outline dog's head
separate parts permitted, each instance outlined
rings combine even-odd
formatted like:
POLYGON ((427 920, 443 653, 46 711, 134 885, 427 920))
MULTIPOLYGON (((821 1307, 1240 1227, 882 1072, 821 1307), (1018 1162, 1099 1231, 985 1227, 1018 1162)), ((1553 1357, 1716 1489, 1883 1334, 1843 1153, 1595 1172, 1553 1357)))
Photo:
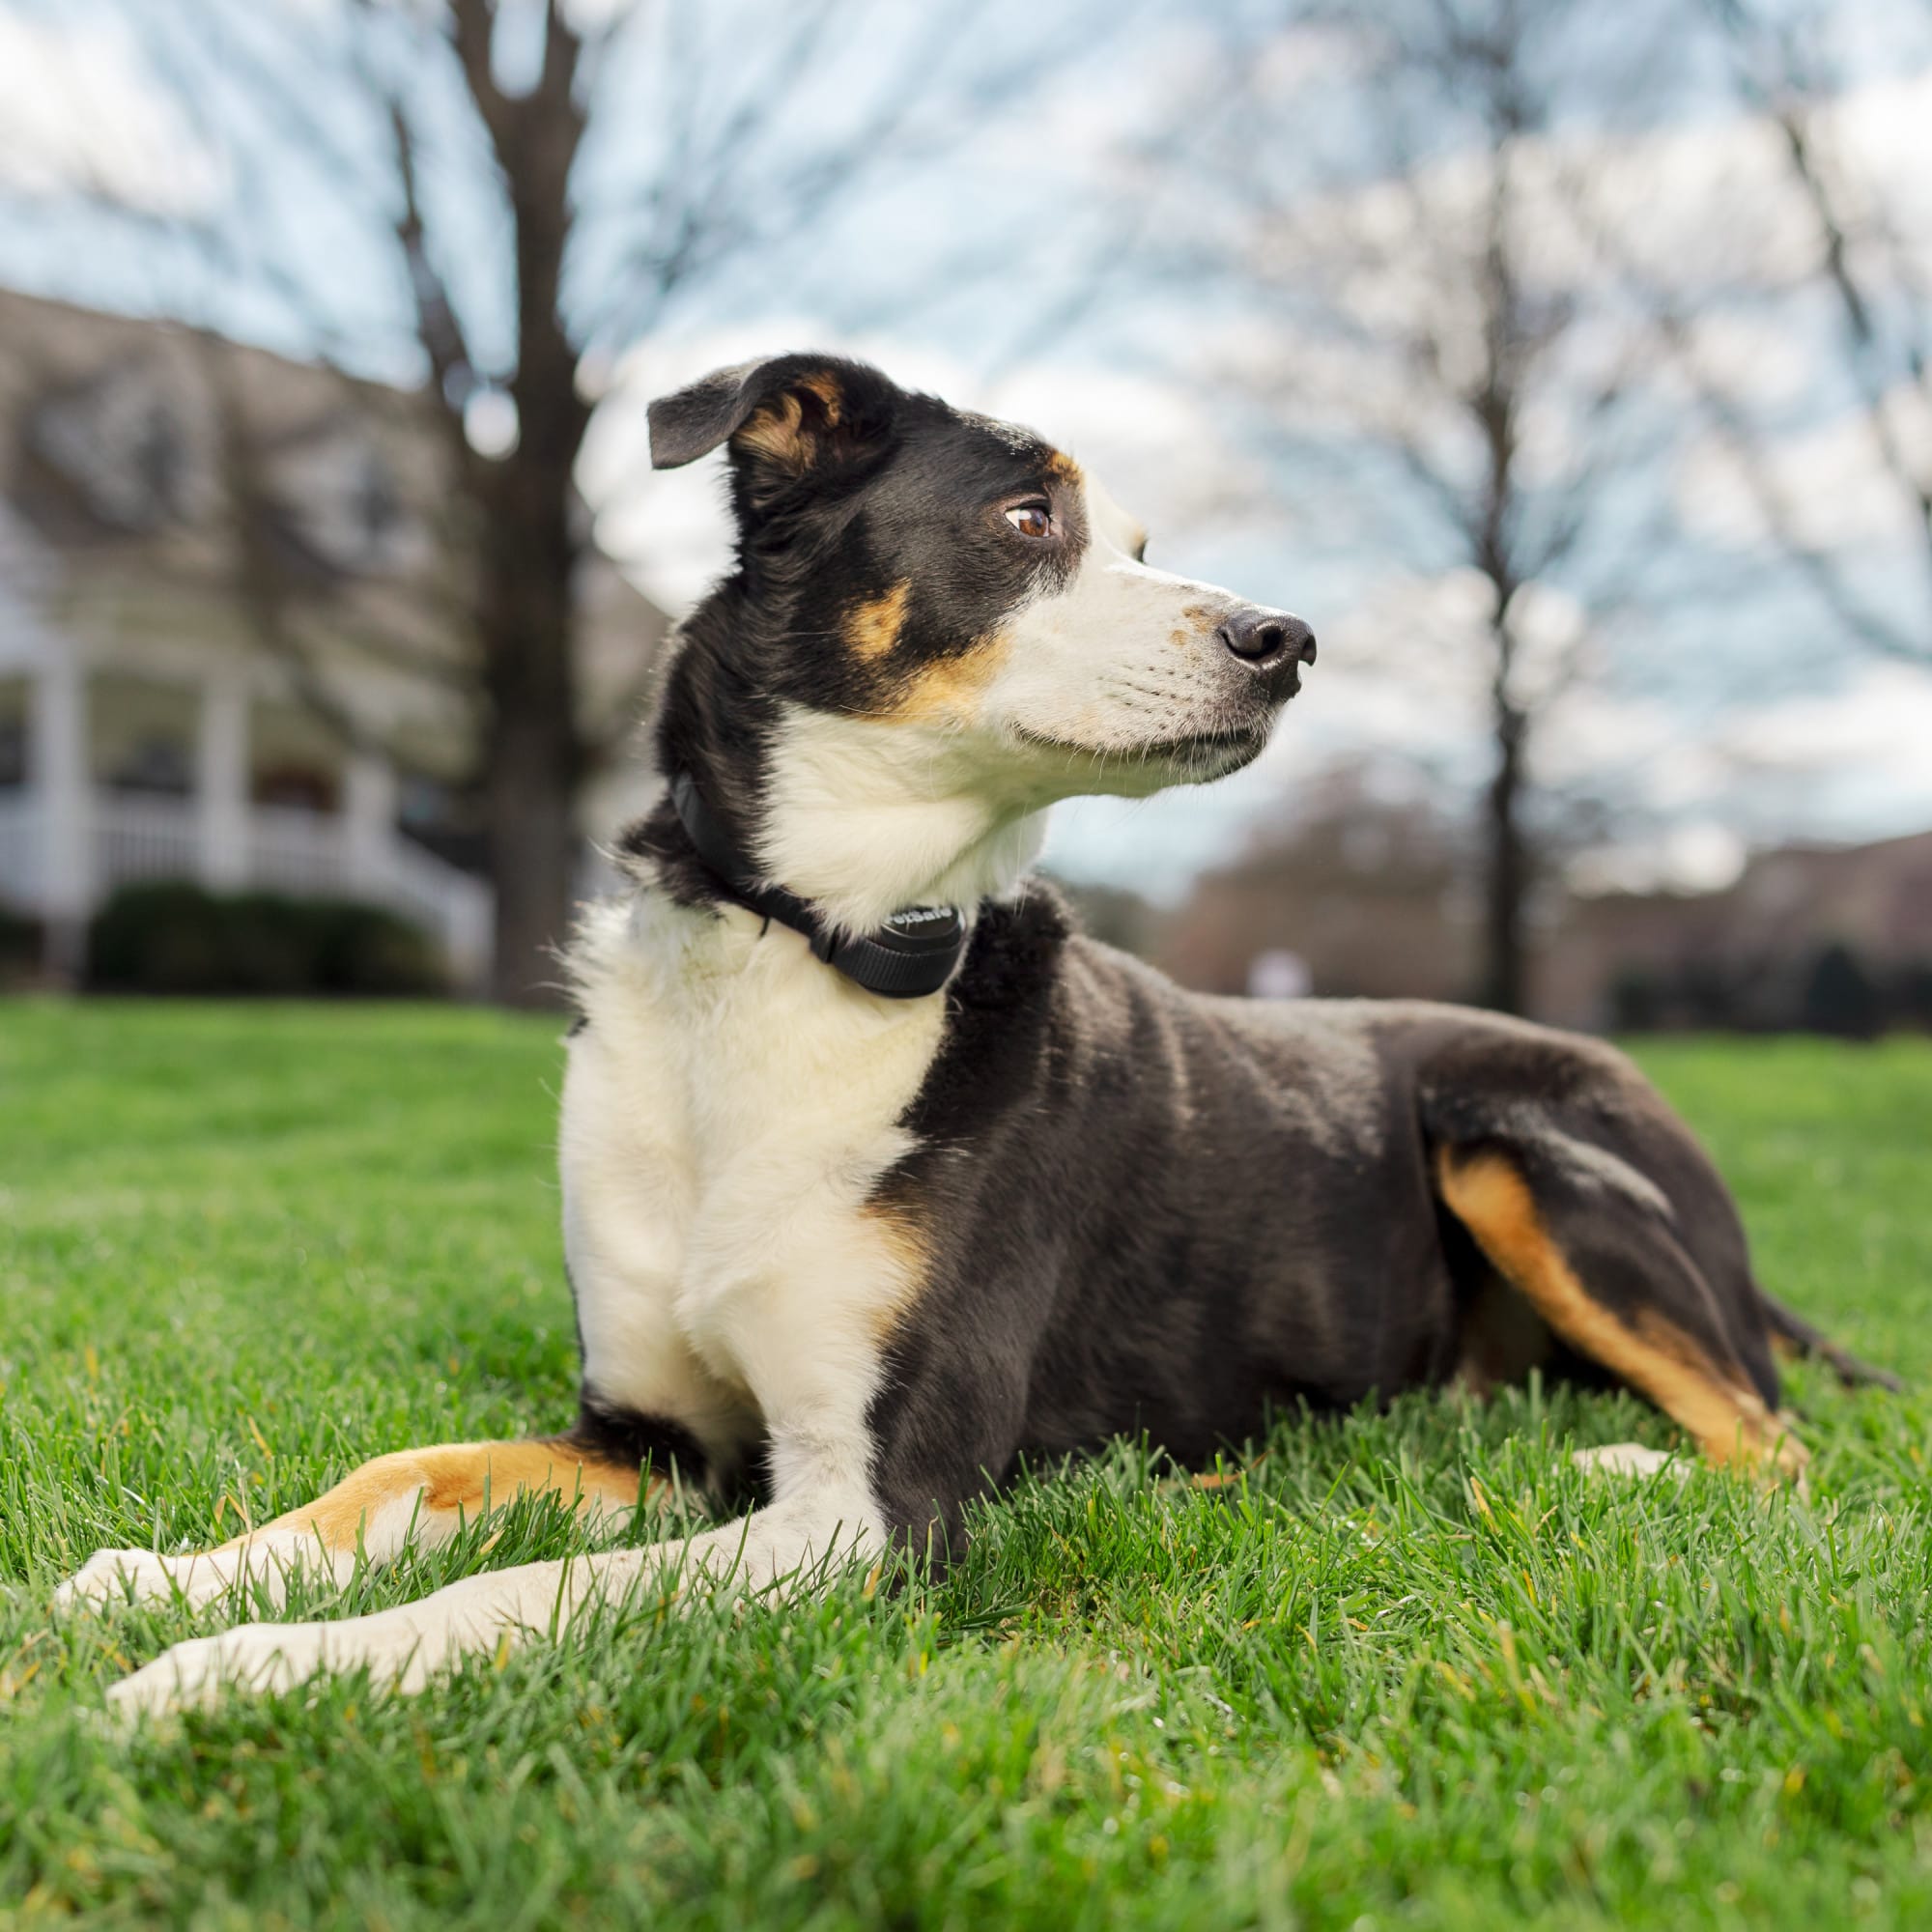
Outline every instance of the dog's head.
POLYGON ((728 449, 739 566, 689 621, 660 724, 660 758, 669 767, 699 765, 747 834, 782 812, 798 769, 810 767, 818 797, 837 777, 855 807, 885 800, 882 773, 1009 818, 1076 793, 1139 794, 1232 772, 1257 756, 1316 645, 1302 621, 1147 565, 1145 532, 1073 462, 1037 435, 901 389, 869 365, 806 353, 724 369, 650 407, 652 463, 672 468, 728 449))

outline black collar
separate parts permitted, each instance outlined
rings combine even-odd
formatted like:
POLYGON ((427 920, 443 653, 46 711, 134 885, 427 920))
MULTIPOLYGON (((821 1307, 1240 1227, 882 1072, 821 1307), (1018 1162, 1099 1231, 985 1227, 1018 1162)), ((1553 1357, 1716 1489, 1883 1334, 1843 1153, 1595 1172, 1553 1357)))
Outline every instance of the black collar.
POLYGON ((680 773, 670 782, 674 810, 701 860, 738 903, 807 937, 813 954, 871 993, 895 1000, 923 997, 941 990, 957 966, 968 942, 967 923, 954 906, 903 908, 867 934, 844 935, 828 925, 810 903, 781 887, 757 884, 753 867, 696 791, 690 775, 680 773))

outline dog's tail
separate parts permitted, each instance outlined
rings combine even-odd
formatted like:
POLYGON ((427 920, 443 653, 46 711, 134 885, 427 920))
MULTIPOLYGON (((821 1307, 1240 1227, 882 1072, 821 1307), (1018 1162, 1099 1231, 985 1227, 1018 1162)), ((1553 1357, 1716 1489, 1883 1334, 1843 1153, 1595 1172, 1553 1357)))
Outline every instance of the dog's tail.
POLYGON ((1875 1385, 1897 1393, 1903 1386, 1898 1377, 1867 1364, 1827 1338, 1823 1333, 1760 1289, 1759 1295, 1773 1334, 1795 1355, 1821 1360, 1828 1364, 1846 1387, 1875 1385))

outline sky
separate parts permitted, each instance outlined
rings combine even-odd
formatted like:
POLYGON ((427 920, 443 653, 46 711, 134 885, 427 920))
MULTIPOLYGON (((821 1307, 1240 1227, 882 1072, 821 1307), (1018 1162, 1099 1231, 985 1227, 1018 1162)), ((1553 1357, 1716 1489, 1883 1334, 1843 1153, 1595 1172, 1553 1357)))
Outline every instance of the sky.
MULTIPOLYGON (((1153 530, 1152 560, 1307 615, 1322 639, 1321 658, 1264 760, 1223 784, 1134 804, 1080 803, 1060 812, 1049 856, 1062 870, 1175 897, 1192 876, 1320 802, 1311 787, 1341 764, 1366 764, 1392 792, 1428 782, 1463 797, 1483 777, 1482 689, 1458 654, 1427 648, 1481 610, 1466 570, 1423 567, 1366 526, 1327 517, 1320 487, 1258 448, 1225 384, 1259 340, 1254 308, 1175 270, 1172 242, 1216 221, 1213 190, 1171 156, 1199 128, 1239 146, 1253 140, 1228 103, 1262 104, 1282 128, 1347 133, 1347 81, 1334 42, 1306 35, 1236 77, 1199 11, 1169 0, 1104 8, 1070 3, 1058 11, 988 6, 956 60, 986 84, 970 108, 939 90, 895 136, 906 151, 801 236, 775 236, 593 365, 603 399, 580 475, 605 546, 673 612, 686 609, 724 562, 728 539, 716 463, 660 474, 648 468, 642 411, 652 395, 753 354, 812 345, 868 356, 904 383, 1034 425, 1069 449, 1153 530)), ((1721 588, 1762 541, 1725 448, 1707 437, 1674 460, 1668 485, 1686 544, 1678 587, 1612 630, 1613 670, 1554 719, 1540 758, 1550 780, 1618 788, 1627 835, 1584 865, 1585 883, 1722 883, 1749 841, 1877 836, 1932 826, 1932 675, 1842 648, 1816 606, 1772 572, 1721 588)), ((177 105, 119 11, 102 0, 0 0, 0 280, 103 305, 177 308, 296 354, 302 327, 262 292, 210 291, 169 249, 166 224, 243 198, 328 280, 353 357, 407 381, 384 256, 321 175, 240 170, 177 105), (76 210, 79 181, 142 211, 134 225, 76 210)), ((1801 486, 1811 536, 1855 550, 1870 583, 1908 582, 1855 414, 1818 373, 1825 316, 1731 297, 1698 314, 1719 359, 1780 431, 1775 458, 1801 486)), ((1583 99, 1556 136, 1612 188, 1663 196, 1645 225, 1692 270, 1712 193, 1745 195, 1774 153, 1716 79, 1690 74, 1651 127, 1605 127, 1583 99)), ((585 194, 617 204, 684 107, 723 119, 787 13, 734 3, 659 13, 670 31, 717 39, 698 70, 722 75, 715 97, 685 103, 653 89, 667 48, 647 39, 606 82, 628 111, 605 116, 584 160, 585 194)), ((1921 47, 1888 30, 1888 0, 1869 0, 1833 133, 1859 165, 1907 197, 1915 234, 1932 240, 1932 77, 1921 47)), ((775 183, 839 129, 864 125, 871 101, 921 50, 908 11, 847 8, 818 85, 745 145, 775 183)), ((491 339, 493 211, 435 178, 428 186, 480 339, 491 339)), ((592 314, 637 222, 625 207, 586 234, 572 298, 592 314)), ((1375 219, 1378 184, 1345 165, 1319 187, 1343 225, 1375 219)), ((424 110, 453 184, 464 180, 466 131, 454 107, 430 99, 424 110)), ((313 99, 355 159, 381 140, 319 82, 313 99)), ((1555 631, 1578 619, 1551 584, 1538 617, 1555 631)), ((1265 315, 1266 355, 1295 347, 1283 314, 1265 315)), ((486 397, 474 412, 478 437, 503 432, 500 401, 486 397)), ((281 0, 298 14, 324 14, 335 0, 281 0)), ((1432 167, 1458 165, 1450 136, 1432 167)))

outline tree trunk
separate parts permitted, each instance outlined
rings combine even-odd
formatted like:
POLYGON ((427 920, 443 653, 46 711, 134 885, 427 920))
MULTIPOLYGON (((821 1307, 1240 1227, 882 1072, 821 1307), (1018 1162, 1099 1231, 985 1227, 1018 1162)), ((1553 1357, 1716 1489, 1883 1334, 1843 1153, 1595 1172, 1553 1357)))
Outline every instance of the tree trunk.
POLYGON ((556 950, 569 933, 581 845, 575 810, 588 756, 577 714, 575 590, 582 545, 574 532, 574 462, 585 422, 566 354, 548 344, 549 354, 528 353, 512 385, 524 429, 517 446, 497 465, 475 465, 475 495, 482 511, 477 620, 489 704, 483 773, 491 878, 496 896, 493 997, 503 1005, 552 1007, 562 1004, 556 950))
MULTIPOLYGON (((575 806, 587 760, 577 715, 573 608, 580 545, 573 533, 575 467, 589 412, 576 386, 577 356, 560 316, 561 269, 574 219, 569 182, 586 120, 575 84, 582 43, 554 0, 543 6, 544 59, 533 87, 504 94, 491 63, 497 9, 488 0, 457 0, 449 17, 469 90, 493 144, 511 215, 517 332, 516 366, 507 385, 518 413, 518 442, 498 464, 463 456, 481 513, 476 590, 490 716, 484 744, 486 810, 496 912, 493 991, 499 1003, 521 1006, 556 1006, 562 997, 556 949, 568 935, 579 852, 575 806)), ((452 400, 452 418, 460 436, 460 401, 452 400)))
POLYGON ((1525 785, 1523 751, 1528 728, 1526 717, 1498 695, 1493 721, 1498 762, 1487 795, 1485 821, 1486 867, 1482 961, 1479 997, 1482 1005, 1510 1014, 1526 1013, 1528 996, 1524 907, 1529 886, 1527 850, 1521 823, 1525 785))
POLYGON ((572 595, 578 549, 571 536, 568 468, 559 479, 530 454, 510 459, 486 498, 486 549, 479 568, 480 620, 490 704, 485 743, 484 785, 491 876, 496 897, 493 996, 503 1005, 546 1007, 561 1004, 556 949, 569 934, 580 844, 575 808, 584 759, 576 716, 572 595))
POLYGON ((573 801, 574 785, 558 769, 555 733, 541 722, 511 709, 492 733, 486 798, 491 877, 496 888, 492 997, 502 1005, 545 1008, 563 1003, 557 951, 570 929, 579 844, 573 801))

